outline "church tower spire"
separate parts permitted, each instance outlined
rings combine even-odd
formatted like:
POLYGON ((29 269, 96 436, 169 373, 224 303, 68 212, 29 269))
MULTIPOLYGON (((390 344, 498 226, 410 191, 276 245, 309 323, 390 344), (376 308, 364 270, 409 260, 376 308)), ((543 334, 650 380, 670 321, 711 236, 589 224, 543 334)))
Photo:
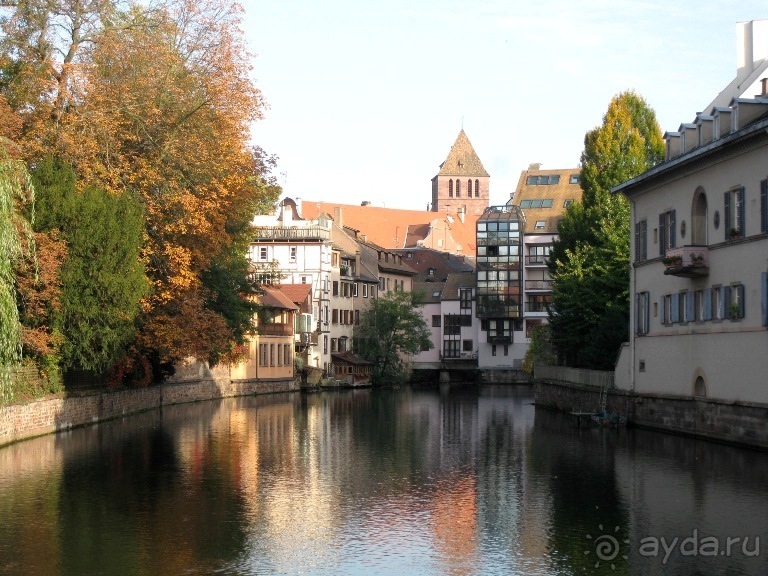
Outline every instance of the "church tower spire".
POLYGON ((462 127, 446 159, 440 166, 439 172, 432 180, 432 211, 448 213, 482 214, 485 208, 489 207, 489 176, 462 127))

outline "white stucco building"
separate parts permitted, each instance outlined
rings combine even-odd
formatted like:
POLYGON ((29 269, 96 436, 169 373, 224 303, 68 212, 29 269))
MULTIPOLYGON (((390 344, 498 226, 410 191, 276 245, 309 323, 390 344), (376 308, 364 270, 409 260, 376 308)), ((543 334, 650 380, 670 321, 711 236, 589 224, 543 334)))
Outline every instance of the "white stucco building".
POLYGON ((768 20, 738 24, 738 77, 690 123, 681 124, 677 131, 666 133, 667 161, 613 189, 629 198, 634 236, 631 253, 631 331, 629 344, 623 348, 616 371, 616 387, 640 394, 704 399, 717 403, 768 404, 768 201, 768 20))

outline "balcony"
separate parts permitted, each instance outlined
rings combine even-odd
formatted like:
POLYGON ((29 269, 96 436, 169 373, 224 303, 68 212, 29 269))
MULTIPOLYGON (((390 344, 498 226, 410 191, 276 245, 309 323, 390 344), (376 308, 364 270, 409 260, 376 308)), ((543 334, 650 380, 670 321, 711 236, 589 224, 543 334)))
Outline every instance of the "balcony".
POLYGON ((294 333, 294 328, 292 324, 268 323, 258 326, 258 332, 260 335, 275 336, 292 336, 294 333))
POLYGON ((549 255, 536 254, 532 255, 525 255, 525 266, 547 266, 549 259, 549 255))
POLYGON ((552 287, 551 280, 525 280, 525 291, 551 291, 552 287))
POLYGON ((257 227, 254 232, 254 237, 258 240, 330 240, 330 229, 317 226, 297 227, 291 227, 276 226, 272 227, 257 227))
POLYGON ((709 250, 707 246, 690 245, 677 248, 667 249, 665 257, 661 260, 665 266, 664 274, 669 275, 686 278, 693 278, 707 276, 709 275, 709 250))

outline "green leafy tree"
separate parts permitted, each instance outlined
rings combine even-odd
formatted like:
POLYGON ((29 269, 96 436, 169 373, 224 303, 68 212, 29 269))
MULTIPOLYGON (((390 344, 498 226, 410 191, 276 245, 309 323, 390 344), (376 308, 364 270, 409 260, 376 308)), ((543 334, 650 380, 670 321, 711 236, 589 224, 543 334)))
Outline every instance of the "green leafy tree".
POLYGON ((34 250, 34 242, 30 224, 24 216, 25 208, 33 203, 34 197, 28 174, 23 163, 10 157, 2 140, 0 140, 0 402, 9 402, 13 395, 11 384, 10 369, 21 362, 22 352, 22 332, 17 305, 14 267, 26 254, 34 250))
POLYGON ((143 213, 138 198, 128 193, 110 194, 100 188, 90 186, 78 194, 75 190, 76 179, 69 165, 55 159, 47 159, 38 166, 33 174, 41 205, 45 210, 40 225, 42 229, 61 229, 69 249, 61 270, 62 294, 57 323, 64 337, 62 348, 63 367, 104 372, 125 357, 136 335, 141 299, 148 294, 148 284, 141 259, 144 228, 143 213))
POLYGON ((550 312, 551 340, 566 364, 599 369, 613 369, 621 343, 628 338, 629 316, 629 271, 630 211, 628 201, 621 195, 610 193, 611 188, 648 170, 663 159, 663 137, 654 113, 642 97, 628 90, 613 98, 600 126, 586 134, 581 160, 582 202, 570 205, 559 226, 559 237, 550 253, 549 268, 553 283, 553 306, 550 312))
POLYGON ((402 381, 405 375, 404 355, 413 355, 433 347, 428 327, 420 312, 421 294, 417 292, 395 291, 372 301, 361 316, 360 324, 356 329, 355 334, 360 343, 358 352, 365 359, 374 363, 373 384, 390 384, 402 381))

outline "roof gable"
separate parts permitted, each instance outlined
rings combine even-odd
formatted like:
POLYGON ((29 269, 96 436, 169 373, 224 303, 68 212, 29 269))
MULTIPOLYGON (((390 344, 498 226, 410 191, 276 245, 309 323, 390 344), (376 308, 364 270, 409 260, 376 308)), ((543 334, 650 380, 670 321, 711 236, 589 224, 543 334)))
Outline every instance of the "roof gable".
POLYGON ((489 176, 463 129, 462 129, 456 139, 446 159, 440 166, 440 170, 437 176, 470 176, 487 177, 489 176))

